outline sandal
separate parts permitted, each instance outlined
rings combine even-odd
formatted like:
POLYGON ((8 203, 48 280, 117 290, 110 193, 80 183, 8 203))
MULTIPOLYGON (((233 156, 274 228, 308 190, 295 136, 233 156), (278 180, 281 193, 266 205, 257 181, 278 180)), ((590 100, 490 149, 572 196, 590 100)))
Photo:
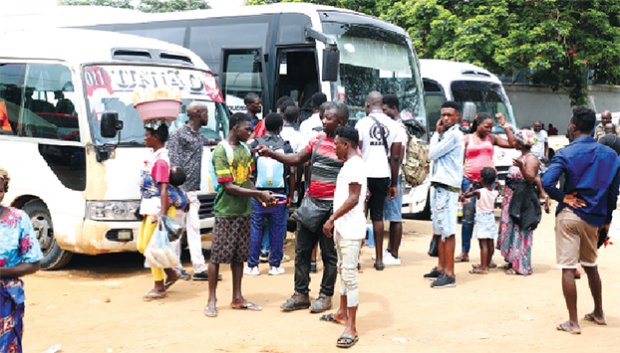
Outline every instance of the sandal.
POLYGON ((339 337, 337 341, 336 346, 339 348, 349 348, 353 346, 359 341, 359 337, 357 336, 352 337, 343 335, 344 336, 339 337))
POLYGON ((143 296, 143 300, 146 301, 150 301, 160 299, 162 299, 166 297, 166 292, 164 291, 161 292, 154 289, 152 289, 144 294, 143 296))
POLYGON ((576 335, 581 334, 581 331, 579 327, 574 325, 569 321, 560 324, 555 328, 559 331, 563 331, 572 334, 576 335))
POLYGON ((170 280, 168 276, 164 282, 164 288, 167 290, 181 278, 181 274, 177 271, 177 275, 175 278, 171 279, 170 280))
POLYGON ((260 311, 262 311, 262 307, 252 302, 248 301, 244 301, 243 303, 231 303, 231 308, 237 310, 260 311))
POLYGON ((488 270, 482 270, 481 267, 474 267, 473 269, 468 272, 471 274, 476 274, 485 275, 489 273, 488 270))
POLYGON ((584 316, 584 320, 596 323, 598 325, 607 325, 606 321, 604 318, 604 316, 602 319, 595 316, 594 313, 589 313, 584 316))
POLYGON ((466 254, 461 254, 455 258, 455 262, 469 262, 469 256, 466 254))
POLYGON ((216 317, 218 316, 218 312, 216 307, 214 306, 212 307, 208 305, 204 308, 203 312, 206 317, 216 317))
POLYGON ((337 319, 336 318, 334 313, 328 313, 330 314, 325 314, 320 317, 320 321, 324 321, 342 325, 343 325, 347 322, 337 319))
POLYGON ((510 268, 505 271, 506 276, 507 275, 518 275, 518 274, 514 269, 510 268))

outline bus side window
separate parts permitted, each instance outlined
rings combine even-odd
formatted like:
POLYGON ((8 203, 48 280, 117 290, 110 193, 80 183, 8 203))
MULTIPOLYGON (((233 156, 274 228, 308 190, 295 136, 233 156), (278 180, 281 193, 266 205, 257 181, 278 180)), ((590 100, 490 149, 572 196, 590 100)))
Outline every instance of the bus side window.
POLYGON ((69 97, 77 97, 73 91, 73 86, 71 82, 71 72, 67 67, 57 64, 29 64, 25 82, 25 87, 24 107, 21 119, 24 128, 20 131, 20 135, 30 137, 45 138, 72 141, 80 141, 78 120, 74 104, 69 97))
POLYGON ((0 63, 0 134, 5 135, 17 135, 19 128, 19 119, 21 100, 21 94, 23 87, 24 76, 26 65, 9 63, 9 64, 0 63))
POLYGON ((242 49, 228 50, 224 49, 224 74, 222 88, 226 105, 234 112, 244 112, 246 109, 243 99, 248 93, 252 92, 262 96, 263 86, 262 78, 263 74, 263 65, 261 49, 242 49))

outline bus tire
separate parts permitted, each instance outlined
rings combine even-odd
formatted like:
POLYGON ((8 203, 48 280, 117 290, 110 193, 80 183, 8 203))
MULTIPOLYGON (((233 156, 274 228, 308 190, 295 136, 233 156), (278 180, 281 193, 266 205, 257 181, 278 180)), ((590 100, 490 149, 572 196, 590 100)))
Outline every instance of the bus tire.
POLYGON ((58 245, 54 236, 52 219, 48 209, 41 200, 35 199, 26 203, 22 208, 30 217, 36 237, 39 242, 44 257, 41 261, 41 268, 48 270, 58 269, 64 267, 70 260, 72 256, 71 252, 61 249, 58 245))

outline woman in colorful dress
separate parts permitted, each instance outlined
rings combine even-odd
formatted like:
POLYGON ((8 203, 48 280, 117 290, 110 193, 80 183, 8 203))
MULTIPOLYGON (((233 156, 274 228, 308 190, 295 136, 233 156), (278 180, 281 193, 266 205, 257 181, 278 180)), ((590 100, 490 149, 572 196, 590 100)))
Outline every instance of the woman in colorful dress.
MULTIPOLYGON (((145 146, 153 149, 153 154, 144 163, 141 179, 141 191, 142 197, 140 205, 140 212, 144 217, 137 242, 137 248, 140 253, 144 254, 157 227, 159 217, 166 215, 175 217, 175 207, 170 204, 169 199, 170 164, 167 150, 164 145, 168 138, 168 127, 164 120, 150 120, 145 123, 145 146)), ((149 301, 166 297, 166 290, 180 278, 180 274, 173 268, 164 269, 151 267, 154 284, 154 288, 144 294, 143 299, 149 301)))
POLYGON ((515 135, 516 139, 516 148, 522 152, 521 156, 515 159, 508 172, 501 213, 497 248, 501 253, 507 263, 505 267, 507 274, 513 274, 528 275, 532 273, 531 252, 533 241, 533 228, 524 229, 520 226, 520 222, 516 222, 510 215, 510 205, 515 193, 511 185, 521 182, 525 182, 531 187, 536 186, 539 198, 545 198, 545 211, 549 213, 549 199, 542 187, 539 175, 540 164, 538 158, 531 151, 531 147, 536 143, 536 136, 532 130, 519 130, 515 135))
POLYGON ((0 308, 0 352, 22 352, 23 319, 25 307, 24 285, 20 277, 36 272, 39 268, 39 263, 43 256, 29 217, 26 213, 16 208, 2 206, 2 202, 9 186, 9 175, 4 169, 0 168, 0 308))

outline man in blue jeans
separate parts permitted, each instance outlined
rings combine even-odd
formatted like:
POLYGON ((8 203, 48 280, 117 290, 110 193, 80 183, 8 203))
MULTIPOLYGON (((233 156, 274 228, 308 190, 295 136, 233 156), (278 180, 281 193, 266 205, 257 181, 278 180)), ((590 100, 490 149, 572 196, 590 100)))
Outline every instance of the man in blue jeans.
MULTIPOLYGON (((288 213, 287 208, 293 197, 295 186, 295 177, 294 167, 287 167, 279 162, 264 156, 258 156, 256 162, 255 185, 258 190, 267 190, 280 195, 287 195, 287 199, 280 199, 276 206, 268 208, 263 207, 258 201, 252 199, 251 233, 250 249, 247 266, 244 270, 244 274, 256 276, 260 274, 258 267, 263 237, 263 225, 269 220, 267 230, 269 237, 269 275, 279 275, 284 273, 284 269, 280 265, 283 253, 283 242, 286 231, 286 225, 288 213)), ((293 153, 290 144, 279 135, 283 125, 283 117, 277 113, 270 113, 265 120, 266 135, 253 141, 252 147, 254 148, 260 144, 282 152, 286 154, 293 153)))
POLYGON ((556 153, 542 179, 542 185, 551 198, 557 201, 555 233, 556 237, 556 258, 558 266, 562 269, 562 289, 569 315, 569 320, 557 326, 557 330, 568 332, 572 334, 580 334, 581 330, 577 319, 577 294, 575 282, 575 274, 578 264, 582 265, 587 275, 590 289, 594 303, 593 311, 585 315, 584 320, 600 325, 606 325, 602 304, 602 286, 596 262, 597 256, 598 228, 608 229, 611 222, 611 215, 616 206, 620 183, 620 159, 614 150, 598 143, 592 136, 596 119, 594 111, 583 107, 576 107, 573 111, 573 115, 568 126, 568 135, 571 143, 556 153), (561 190, 556 187, 559 177, 565 175, 565 182, 561 190))

